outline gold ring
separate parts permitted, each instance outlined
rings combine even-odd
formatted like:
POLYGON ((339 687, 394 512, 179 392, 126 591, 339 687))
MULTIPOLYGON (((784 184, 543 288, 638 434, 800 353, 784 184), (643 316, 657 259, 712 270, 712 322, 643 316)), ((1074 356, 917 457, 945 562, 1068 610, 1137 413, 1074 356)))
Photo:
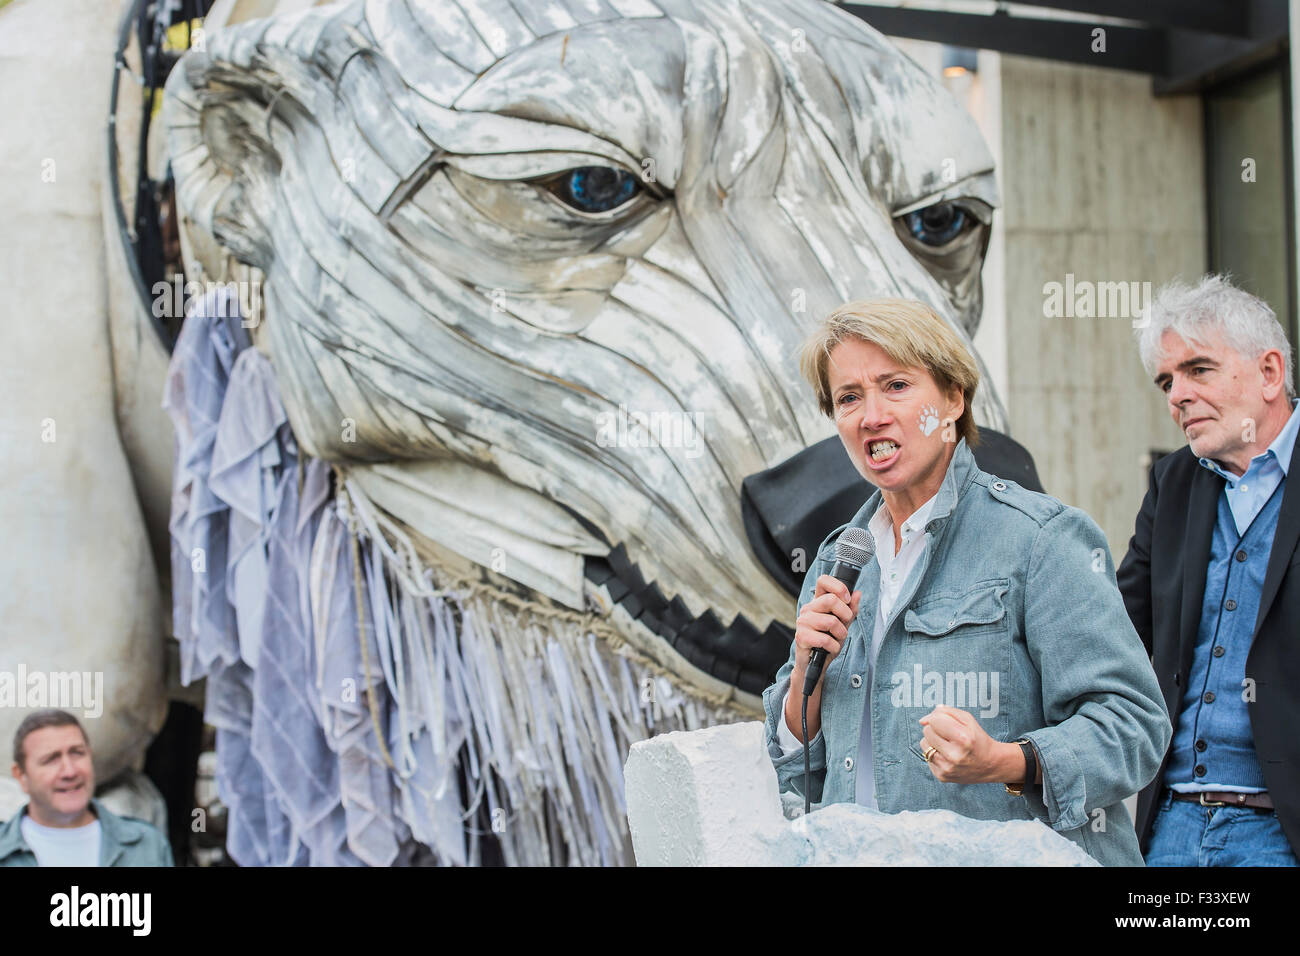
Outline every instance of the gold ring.
POLYGON ((931 762, 932 758, 937 751, 937 747, 929 746, 923 750, 923 758, 927 763, 931 762))

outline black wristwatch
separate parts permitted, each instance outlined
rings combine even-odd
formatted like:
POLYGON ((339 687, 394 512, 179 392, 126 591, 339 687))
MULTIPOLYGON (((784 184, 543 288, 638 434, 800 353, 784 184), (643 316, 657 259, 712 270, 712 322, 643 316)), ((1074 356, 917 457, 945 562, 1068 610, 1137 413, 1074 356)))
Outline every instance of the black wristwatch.
POLYGON ((1022 795, 1025 787, 1034 785, 1037 777, 1037 758, 1032 744, 1028 739, 1022 738, 1014 742, 1020 745, 1025 758, 1026 768, 1026 776, 1024 782, 1019 784, 1003 784, 1007 793, 1018 796, 1022 795))

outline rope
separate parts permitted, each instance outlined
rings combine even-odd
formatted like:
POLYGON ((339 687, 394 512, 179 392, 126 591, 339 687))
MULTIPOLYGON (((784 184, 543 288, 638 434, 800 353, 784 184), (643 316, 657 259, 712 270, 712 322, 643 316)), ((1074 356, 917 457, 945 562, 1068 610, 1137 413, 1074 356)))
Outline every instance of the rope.
POLYGON ((340 497, 347 525, 354 575, 355 601, 358 619, 358 632, 365 676, 365 693, 374 731, 382 754, 388 767, 395 770, 395 764, 387 747, 379 722, 377 705, 374 698, 370 664, 366 636, 366 621, 364 605, 364 590, 362 580, 359 547, 359 535, 351 509, 349 496, 345 494, 340 497))

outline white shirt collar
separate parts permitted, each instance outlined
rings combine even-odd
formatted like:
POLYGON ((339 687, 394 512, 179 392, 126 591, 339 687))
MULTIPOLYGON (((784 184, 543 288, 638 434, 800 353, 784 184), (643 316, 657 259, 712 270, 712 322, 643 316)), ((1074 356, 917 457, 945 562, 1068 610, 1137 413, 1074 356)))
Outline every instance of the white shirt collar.
MULTIPOLYGON (((923 531, 939 495, 936 493, 903 522, 899 532, 904 544, 911 540, 916 533, 923 531)), ((892 540, 893 519, 883 499, 881 504, 869 522, 868 529, 876 540, 890 542, 890 555, 893 555, 892 540)))
POLYGON ((1287 476, 1297 435, 1300 430, 1300 398, 1291 402, 1292 412, 1283 428, 1264 452, 1252 458, 1245 473, 1240 476, 1234 475, 1215 460, 1203 457, 1198 459, 1201 465, 1225 478, 1229 489, 1234 489, 1256 463, 1266 464, 1270 456, 1276 461, 1282 472, 1283 476, 1287 476))

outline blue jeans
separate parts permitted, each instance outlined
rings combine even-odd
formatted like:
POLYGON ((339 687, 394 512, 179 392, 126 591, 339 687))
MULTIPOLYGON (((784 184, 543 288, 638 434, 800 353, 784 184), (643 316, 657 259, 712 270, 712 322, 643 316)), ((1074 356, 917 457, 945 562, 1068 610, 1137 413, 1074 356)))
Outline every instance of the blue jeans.
POLYGON ((1246 866, 1275 866, 1298 867, 1298 862, 1274 812, 1260 811, 1245 807, 1213 807, 1187 801, 1173 801, 1172 792, 1166 789, 1159 805, 1145 859, 1148 866, 1223 867, 1246 866))

